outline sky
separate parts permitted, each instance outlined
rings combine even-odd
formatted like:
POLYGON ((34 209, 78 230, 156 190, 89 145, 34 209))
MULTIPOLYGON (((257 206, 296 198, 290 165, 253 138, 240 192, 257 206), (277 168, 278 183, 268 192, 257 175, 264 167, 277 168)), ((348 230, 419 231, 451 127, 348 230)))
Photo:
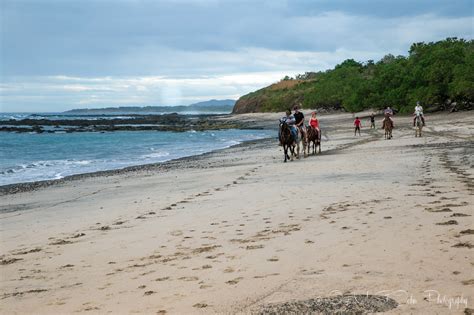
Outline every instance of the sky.
POLYGON ((183 105, 211 99, 234 99, 278 81, 286 75, 329 69, 349 58, 359 61, 378 60, 387 54, 407 55, 411 43, 436 41, 451 37, 474 39, 474 1, 470 0, 272 0, 12 0, 0 0, 0 112, 54 112, 77 108, 98 108, 114 106, 154 106, 183 105))

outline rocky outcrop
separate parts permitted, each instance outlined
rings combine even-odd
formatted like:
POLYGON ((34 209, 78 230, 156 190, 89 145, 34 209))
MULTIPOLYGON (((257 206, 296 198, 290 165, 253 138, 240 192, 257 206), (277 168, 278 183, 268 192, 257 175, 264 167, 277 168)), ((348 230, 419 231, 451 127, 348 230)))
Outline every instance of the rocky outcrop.
POLYGON ((237 101, 233 109, 232 113, 237 114, 261 112, 276 112, 283 111, 296 105, 303 104, 306 91, 311 88, 313 80, 289 79, 285 79, 261 89, 243 96, 237 101))
POLYGON ((263 111, 262 108, 262 104, 264 103, 264 99, 260 96, 254 96, 256 97, 244 98, 240 98, 236 103, 232 111, 232 115, 233 114, 254 113, 263 111))
POLYGON ((101 132, 124 131, 169 131, 180 132, 193 130, 198 131, 228 129, 256 129, 252 125, 237 121, 226 119, 227 115, 189 115, 167 114, 169 115, 145 116, 137 116, 133 118, 123 119, 98 119, 94 120, 86 119, 65 119, 59 120, 37 119, 31 119, 0 121, 0 132, 25 132, 48 133, 65 132, 69 133, 74 132, 101 132))

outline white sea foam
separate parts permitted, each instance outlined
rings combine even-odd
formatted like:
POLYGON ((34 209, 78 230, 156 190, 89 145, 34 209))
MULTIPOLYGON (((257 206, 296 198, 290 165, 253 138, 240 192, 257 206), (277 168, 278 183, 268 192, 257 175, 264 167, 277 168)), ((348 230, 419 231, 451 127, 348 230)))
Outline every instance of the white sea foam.
POLYGON ((263 131, 235 130, 212 131, 179 133, 167 132, 124 132, 104 133, 40 134, 35 135, 7 133, 2 136, 2 146, 0 146, 0 185, 62 178, 71 175, 116 169, 143 164, 162 162, 187 156, 197 155, 238 144, 243 141, 272 136, 273 132, 263 131))

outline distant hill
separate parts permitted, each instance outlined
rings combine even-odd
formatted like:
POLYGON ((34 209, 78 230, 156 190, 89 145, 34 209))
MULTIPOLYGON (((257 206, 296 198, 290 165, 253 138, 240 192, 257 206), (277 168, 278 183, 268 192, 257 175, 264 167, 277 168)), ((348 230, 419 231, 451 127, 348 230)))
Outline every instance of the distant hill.
POLYGON ((189 105, 167 106, 146 106, 142 107, 138 106, 126 106, 114 107, 86 109, 76 109, 65 111, 64 114, 79 114, 83 115, 92 114, 136 114, 159 113, 178 113, 185 112, 208 113, 230 113, 235 105, 235 100, 228 99, 224 100, 212 100, 195 103, 189 105))
POLYGON ((360 62, 350 59, 344 61, 333 69, 317 72, 307 72, 292 78, 287 76, 277 83, 242 96, 237 102, 233 110, 235 114, 254 112, 276 112, 283 111, 300 103, 304 109, 337 110, 342 109, 349 112, 355 112, 370 108, 381 109, 390 106, 403 113, 412 113, 418 100, 426 111, 451 110, 472 110, 474 103, 474 41, 454 38, 448 38, 442 41, 426 43, 415 43, 411 46, 407 57, 387 55, 377 62, 371 60, 360 62))

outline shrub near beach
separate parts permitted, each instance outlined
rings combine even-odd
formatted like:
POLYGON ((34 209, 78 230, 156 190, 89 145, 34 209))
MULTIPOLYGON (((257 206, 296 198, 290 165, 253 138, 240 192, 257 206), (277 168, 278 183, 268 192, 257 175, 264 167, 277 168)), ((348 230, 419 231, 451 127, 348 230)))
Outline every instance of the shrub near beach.
POLYGON ((451 109, 472 109, 474 100, 474 41, 454 38, 448 38, 444 41, 412 44, 407 57, 388 54, 377 62, 371 60, 361 63, 349 58, 331 70, 316 72, 310 72, 291 78, 287 76, 278 83, 243 96, 238 101, 232 112, 236 113, 266 111, 284 111, 288 104, 302 103, 304 108, 344 109, 353 113, 369 108, 382 108, 391 105, 401 112, 410 113, 416 101, 420 101, 428 111, 451 109))

